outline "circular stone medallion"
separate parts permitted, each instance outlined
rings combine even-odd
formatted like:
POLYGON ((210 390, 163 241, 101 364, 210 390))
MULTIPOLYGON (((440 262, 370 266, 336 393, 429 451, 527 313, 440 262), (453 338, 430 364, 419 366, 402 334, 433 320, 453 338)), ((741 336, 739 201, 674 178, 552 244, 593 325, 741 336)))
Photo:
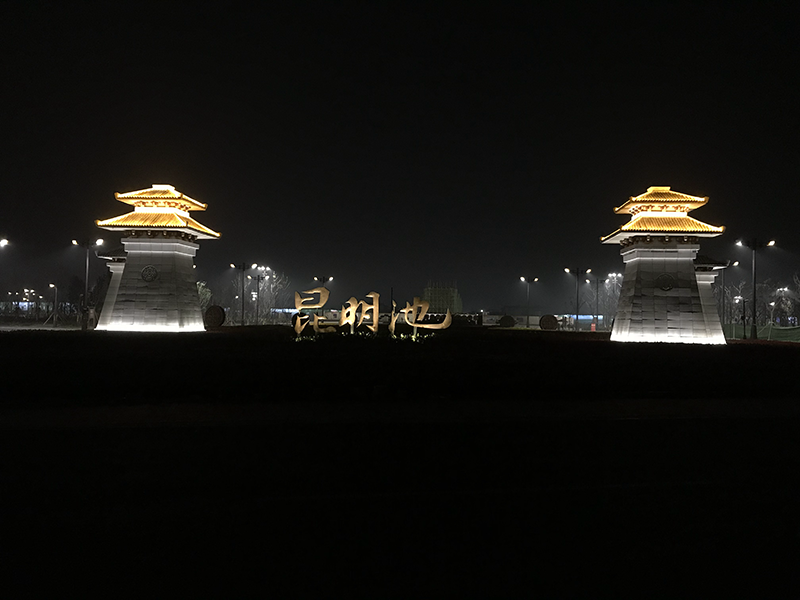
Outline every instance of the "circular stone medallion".
POLYGON ((669 274, 665 273, 658 276, 655 281, 655 286, 663 290, 666 291, 673 289, 675 281, 673 276, 669 274))
POLYGON ((141 273, 141 277, 144 281, 149 282, 155 281, 158 277, 158 272, 156 268, 151 265, 147 265, 142 269, 141 273))

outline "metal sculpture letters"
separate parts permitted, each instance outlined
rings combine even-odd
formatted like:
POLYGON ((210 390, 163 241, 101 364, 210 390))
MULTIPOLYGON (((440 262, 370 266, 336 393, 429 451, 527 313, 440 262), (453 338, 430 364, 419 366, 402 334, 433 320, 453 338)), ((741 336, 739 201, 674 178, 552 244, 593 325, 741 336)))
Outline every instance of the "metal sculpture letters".
MULTIPOLYGON (((348 326, 351 334, 364 323, 372 333, 377 333, 380 314, 379 302, 380 294, 373 291, 365 296, 371 300, 369 302, 352 297, 342 306, 338 322, 334 321, 327 321, 317 313, 305 314, 303 310, 323 309, 330 295, 328 288, 322 286, 295 293, 295 307, 298 312, 294 324, 295 331, 299 337, 310 323, 316 334, 337 332, 337 327, 348 326)), ((396 303, 392 301, 392 310, 389 321, 389 331, 394 336, 398 319, 402 315, 406 324, 413 327, 413 337, 417 339, 418 329, 441 330, 448 328, 452 322, 452 316, 448 308, 443 322, 439 323, 424 322, 430 307, 430 303, 415 296, 412 304, 406 303, 406 307, 398 311, 396 303)))

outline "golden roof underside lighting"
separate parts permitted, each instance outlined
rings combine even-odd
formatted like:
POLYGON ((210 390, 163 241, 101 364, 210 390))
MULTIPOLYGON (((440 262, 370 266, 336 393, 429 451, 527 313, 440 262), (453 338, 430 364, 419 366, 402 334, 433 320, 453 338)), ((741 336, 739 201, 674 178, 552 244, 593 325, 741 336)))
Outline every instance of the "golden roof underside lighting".
POLYGON ((678 215, 667 217, 641 216, 632 220, 624 225, 618 230, 608 236, 601 238, 601 243, 616 243, 622 238, 637 234, 648 235, 669 235, 688 234, 703 237, 710 237, 718 235, 724 231, 724 227, 718 227, 707 224, 685 215, 678 215))
POLYGON ((182 231, 196 236, 200 238, 219 238, 220 234, 204 226, 192 218, 180 215, 174 212, 148 212, 141 209, 133 212, 109 219, 96 221, 96 226, 111 230, 150 229, 165 229, 182 231))
POLYGON ((186 211, 195 210, 206 210, 207 205, 193 199, 176 190, 173 186, 165 184, 153 184, 151 188, 125 193, 115 193, 115 197, 121 201, 135 206, 148 207, 171 207, 186 211))
POLYGON ((671 190, 669 186, 651 186, 645 193, 635 197, 631 197, 622 205, 614 209, 616 214, 634 214, 643 210, 652 211, 676 211, 687 212, 708 203, 708 198, 692 196, 671 190))
POLYGON ((722 233, 725 227, 717 227, 704 223, 686 215, 677 215, 675 216, 640 216, 633 219, 628 223, 621 227, 621 231, 661 232, 670 233, 722 233))
POLYGON ((96 220, 96 226, 111 230, 170 230, 183 232, 201 239, 219 238, 220 234, 204 226, 189 216, 188 211, 206 209, 207 205, 199 202, 183 194, 169 184, 153 184, 151 188, 125 193, 115 193, 115 197, 121 201, 134 206, 134 211, 120 216, 105 220, 96 220))
POLYGON ((602 243, 617 243, 636 235, 689 235, 697 237, 713 237, 722 234, 725 227, 706 224, 688 216, 687 212, 707 203, 708 198, 697 197, 672 191, 668 186, 653 186, 644 194, 631 198, 623 205, 615 209, 616 214, 626 213, 631 215, 631 220, 613 233, 600 239, 602 243))

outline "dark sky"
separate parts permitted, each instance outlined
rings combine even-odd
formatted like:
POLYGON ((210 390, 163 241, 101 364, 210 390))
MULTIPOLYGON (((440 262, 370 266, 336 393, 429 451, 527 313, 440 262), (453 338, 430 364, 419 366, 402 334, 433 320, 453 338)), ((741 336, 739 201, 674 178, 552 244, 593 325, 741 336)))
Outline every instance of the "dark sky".
MULTIPOLYGON (((726 235, 703 245, 703 252, 721 259, 745 257, 732 244, 739 235, 775 237, 780 245, 758 265, 787 281, 799 267, 797 225, 798 133, 798 22, 788 3, 632 4, 448 3, 290 3, 290 8, 252 10, 236 4, 98 4, 94 6, 22 2, 0 4, 2 103, 0 233, 12 242, 0 254, 0 289, 19 289, 82 274, 82 251, 69 245, 72 237, 115 236, 95 228, 94 221, 130 210, 112 195, 165 182, 210 206, 197 220, 223 234, 220 240, 202 242, 196 260, 199 276, 218 288, 230 277, 229 262, 258 262, 288 273, 294 289, 305 289, 314 275, 335 275, 332 302, 374 290, 402 301, 420 293, 428 280, 457 281, 467 311, 524 303, 521 273, 540 276, 535 307, 550 311, 566 310, 574 288, 563 266, 591 267, 597 272, 622 271, 618 248, 597 241, 628 220, 611 209, 655 184, 711 199, 692 216, 728 228, 726 235)), ((104 269, 98 259, 92 265, 92 279, 104 269)))

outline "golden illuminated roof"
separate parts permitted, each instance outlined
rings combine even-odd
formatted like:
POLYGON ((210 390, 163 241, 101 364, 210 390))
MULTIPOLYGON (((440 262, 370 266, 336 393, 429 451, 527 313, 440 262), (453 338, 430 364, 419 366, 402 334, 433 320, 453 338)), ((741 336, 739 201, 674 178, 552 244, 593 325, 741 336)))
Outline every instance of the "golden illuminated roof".
POLYGON ((717 227, 704 223, 686 215, 660 216, 639 216, 634 218, 612 234, 600 239, 604 243, 614 243, 625 237, 629 237, 634 234, 651 235, 664 235, 687 234, 703 237, 709 237, 719 235, 724 231, 724 226, 717 227))
POLYGON ((116 193, 116 199, 134 206, 134 211, 114 218, 95 221, 98 227, 111 230, 167 230, 180 231, 204 239, 220 238, 220 234, 206 227, 190 217, 188 211, 193 210, 205 210, 207 206, 183 194, 170 185, 154 184, 151 188, 122 194, 116 193))
POLYGON ((722 233, 725 227, 717 227, 704 223, 686 215, 663 216, 647 216, 641 215, 634 218, 628 223, 621 227, 621 231, 652 232, 671 232, 694 233, 704 232, 707 233, 722 233))
POLYGON ((616 243, 635 235, 690 235, 700 237, 713 237, 722 234, 725 228, 707 224, 688 216, 688 212, 708 202, 708 197, 697 197, 673 191, 667 186, 649 187, 646 193, 631 198, 620 207, 614 208, 617 214, 632 214, 631 220, 613 233, 600 239, 602 243, 616 243))
POLYGON ((703 205, 708 202, 708 197, 697 197, 670 190, 670 186, 653 186, 648 188, 647 192, 635 197, 631 197, 622 205, 614 209, 616 214, 635 214, 643 211, 688 212, 703 205))
POLYGON ((197 201, 176 190, 173 186, 165 184, 153 184, 151 188, 125 193, 115 193, 115 197, 121 201, 135 206, 150 207, 171 207, 186 211, 197 210, 206 210, 207 205, 197 201))
POLYGON ((203 238, 219 238, 220 234, 204 226, 189 216, 171 212, 157 212, 136 211, 106 220, 97 220, 96 225, 102 228, 112 230, 149 229, 166 229, 179 230, 203 238))

